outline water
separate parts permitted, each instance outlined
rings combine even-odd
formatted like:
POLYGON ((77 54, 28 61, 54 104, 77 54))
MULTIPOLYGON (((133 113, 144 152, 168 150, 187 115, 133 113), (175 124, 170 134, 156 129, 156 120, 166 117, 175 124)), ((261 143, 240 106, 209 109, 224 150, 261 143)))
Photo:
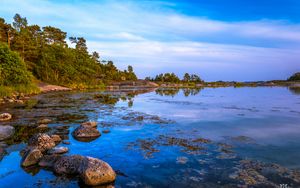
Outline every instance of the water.
MULTIPOLYGON (((278 175, 286 168, 300 170, 300 97, 299 93, 284 87, 228 88, 187 89, 183 90, 163 89, 148 92, 144 91, 97 91, 49 93, 36 96, 23 105, 7 105, 0 108, 0 112, 11 112, 15 118, 10 124, 15 126, 17 134, 11 139, 6 141, 9 146, 6 149, 7 153, 0 163, 0 187, 78 187, 84 185, 75 177, 68 177, 56 176, 49 170, 33 167, 29 169, 21 168, 19 151, 25 147, 29 137, 37 131, 36 122, 41 118, 51 118, 54 122, 49 125, 48 133, 57 133, 70 142, 68 155, 73 154, 86 155, 99 158, 109 163, 118 173, 115 187, 234 187, 240 184, 242 179, 232 178, 238 169, 249 170, 241 165, 241 160, 255 161, 265 168, 269 164, 278 164, 278 174, 272 174, 262 171, 258 171, 268 179, 258 181, 273 186, 283 184, 298 186, 296 178, 285 177, 278 175), (99 121, 98 130, 110 129, 110 133, 104 134, 99 138, 90 142, 82 142, 75 140, 70 133, 83 121, 94 120, 99 121)), ((255 176, 249 172, 250 177, 255 176)))

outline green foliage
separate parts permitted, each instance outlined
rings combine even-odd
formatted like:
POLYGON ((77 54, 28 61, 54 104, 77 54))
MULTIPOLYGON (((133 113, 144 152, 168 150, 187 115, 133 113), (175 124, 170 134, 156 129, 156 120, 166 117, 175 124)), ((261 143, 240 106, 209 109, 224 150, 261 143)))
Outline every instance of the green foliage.
POLYGON ((2 43, 0 45, 0 85, 7 86, 24 85, 28 85, 30 84, 32 80, 32 76, 30 72, 28 72, 24 63, 19 57, 18 54, 10 50, 7 45, 6 45, 2 43))
POLYGON ((288 81, 300 81, 300 72, 298 72, 296 73, 289 78, 288 81))
POLYGON ((101 61, 99 53, 95 52, 89 55, 86 40, 82 37, 69 37, 71 43, 75 44, 75 48, 68 47, 66 40, 67 33, 57 28, 51 26, 41 27, 37 25, 29 25, 26 18, 16 14, 12 25, 5 23, 4 19, 0 17, 0 42, 7 43, 7 46, 1 45, 0 85, 6 86, 16 84, 30 85, 33 76, 42 81, 58 85, 62 85, 78 89, 89 88, 99 88, 112 81, 133 80, 138 80, 133 70, 132 66, 128 66, 128 70, 121 71, 117 69, 112 61, 101 61), (12 53, 9 48, 13 51, 12 53))
POLYGON ((192 86, 196 84, 194 83, 203 83, 203 79, 202 81, 199 76, 195 74, 191 74, 185 73, 183 78, 181 81, 178 76, 173 73, 163 73, 165 74, 160 74, 155 76, 155 78, 147 77, 146 76, 145 80, 152 81, 160 82, 175 83, 187 83, 192 86))

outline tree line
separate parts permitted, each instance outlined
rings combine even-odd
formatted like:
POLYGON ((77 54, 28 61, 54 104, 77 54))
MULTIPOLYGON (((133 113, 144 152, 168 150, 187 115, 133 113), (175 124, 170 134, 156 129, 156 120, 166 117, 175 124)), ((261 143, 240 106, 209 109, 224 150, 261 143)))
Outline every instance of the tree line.
POLYGON ((161 73, 152 78, 150 77, 146 77, 145 80, 159 82, 176 83, 201 83, 205 82, 196 74, 193 74, 185 73, 182 79, 181 79, 174 73, 161 73))
POLYGON ((1 47, 0 78, 0 84, 5 85, 9 83, 14 83, 13 77, 18 77, 18 71, 22 71, 34 78, 48 83, 62 85, 75 88, 78 87, 98 87, 111 81, 134 80, 138 80, 133 70, 132 66, 128 66, 127 70, 119 71, 112 61, 107 61, 101 60, 98 52, 89 53, 85 38, 72 36, 68 38, 75 47, 73 48, 67 45, 67 33, 58 28, 50 26, 29 25, 26 18, 16 13, 13 19, 13 24, 6 23, 4 19, 0 17, 0 43, 1 47), (20 63, 13 63, 9 64, 9 61, 14 61, 20 63), (15 76, 6 76, 12 74, 15 76))

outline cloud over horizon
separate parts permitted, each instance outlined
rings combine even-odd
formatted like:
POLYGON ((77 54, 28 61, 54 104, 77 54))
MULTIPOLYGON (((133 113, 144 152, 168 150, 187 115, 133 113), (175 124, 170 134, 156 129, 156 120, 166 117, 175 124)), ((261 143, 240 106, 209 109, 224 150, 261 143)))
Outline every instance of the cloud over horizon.
MULTIPOLYGON (((161 72, 174 72, 181 75, 185 72, 198 73, 206 80, 254 80, 285 79, 291 74, 300 70, 300 23, 294 20, 275 19, 271 16, 254 20, 250 20, 241 18, 237 21, 210 18, 209 15, 193 15, 181 10, 181 1, 137 1, 74 1, 70 3, 66 1, 44 1, 30 0, 26 1, 10 0, 3 0, 0 7, 1 15, 10 23, 15 13, 19 13, 28 18, 29 24, 48 25, 58 27, 67 32, 69 36, 82 36, 87 39, 89 51, 99 51, 102 58, 113 60, 118 67, 125 68, 129 64, 133 65, 139 77, 152 76, 161 72)), ((201 4, 195 4, 201 11, 201 4)))

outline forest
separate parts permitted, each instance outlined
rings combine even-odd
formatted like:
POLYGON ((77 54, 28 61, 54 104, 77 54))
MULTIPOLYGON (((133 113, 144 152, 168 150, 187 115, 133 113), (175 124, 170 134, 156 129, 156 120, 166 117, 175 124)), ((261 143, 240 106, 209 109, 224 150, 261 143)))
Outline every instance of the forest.
POLYGON ((50 26, 29 25, 26 17, 16 14, 13 19, 13 24, 8 23, 2 18, 0 18, 0 91, 18 90, 23 87, 24 92, 36 92, 35 83, 39 81, 45 82, 51 84, 60 85, 72 88, 100 88, 112 81, 122 81, 137 80, 133 67, 129 65, 127 70, 118 70, 112 61, 101 60, 100 56, 98 52, 89 53, 85 38, 71 36, 67 38, 67 33, 58 28, 50 26), (68 44, 67 39, 72 46, 68 44))

